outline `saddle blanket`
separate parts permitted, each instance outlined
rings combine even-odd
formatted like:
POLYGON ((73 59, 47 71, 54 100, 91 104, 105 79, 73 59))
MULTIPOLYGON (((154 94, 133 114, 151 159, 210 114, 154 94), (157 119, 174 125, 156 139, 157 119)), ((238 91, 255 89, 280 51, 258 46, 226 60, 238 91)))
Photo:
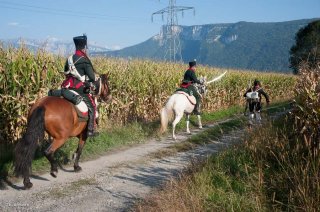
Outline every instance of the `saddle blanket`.
POLYGON ((196 98, 194 96, 190 95, 187 93, 183 91, 176 91, 176 94, 182 94, 186 96, 191 104, 195 105, 196 103, 196 98))
MULTIPOLYGON (((75 105, 74 105, 77 111, 79 117, 86 119, 88 119, 88 108, 85 102, 83 101, 82 100, 79 104, 75 105)), ((97 98, 94 98, 94 99, 96 106, 98 105, 97 98)), ((96 110, 95 118, 98 118, 99 114, 98 116, 98 111, 96 110)), ((77 95, 79 95, 76 91, 72 90, 69 90, 72 92, 77 95)))

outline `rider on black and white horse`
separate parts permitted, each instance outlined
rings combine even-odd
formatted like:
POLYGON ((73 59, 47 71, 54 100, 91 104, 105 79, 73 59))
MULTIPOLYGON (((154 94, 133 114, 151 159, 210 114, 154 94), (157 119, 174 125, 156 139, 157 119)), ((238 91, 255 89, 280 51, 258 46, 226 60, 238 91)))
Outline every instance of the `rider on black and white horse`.
POLYGON ((259 123, 261 121, 261 117, 260 113, 262 108, 262 104, 261 102, 262 98, 262 94, 265 98, 268 106, 270 101, 268 94, 265 92, 261 86, 261 85, 260 81, 256 80, 255 79, 253 86, 246 91, 244 95, 246 98, 249 104, 249 110, 250 112, 249 117, 249 121, 251 124, 253 119, 256 114, 256 119, 259 123))

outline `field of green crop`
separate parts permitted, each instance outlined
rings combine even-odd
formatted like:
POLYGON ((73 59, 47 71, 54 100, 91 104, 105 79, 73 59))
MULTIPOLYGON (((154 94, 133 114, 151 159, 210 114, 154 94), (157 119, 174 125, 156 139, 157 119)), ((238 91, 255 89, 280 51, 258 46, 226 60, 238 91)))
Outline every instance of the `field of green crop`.
MULTIPOLYGON (((187 68, 186 64, 159 62, 144 60, 129 60, 110 58, 93 58, 92 61, 97 73, 108 73, 113 99, 110 104, 102 103, 99 109, 101 120, 101 127, 109 127, 113 125, 124 125, 132 121, 140 121, 147 122, 159 119, 159 109, 164 106, 166 100, 175 90, 179 85, 187 68)), ((47 95, 48 90, 58 88, 65 77, 62 72, 66 58, 49 54, 43 51, 33 53, 23 47, 16 49, 12 48, 6 49, 0 47, 0 100, 1 104, 0 113, 0 142, 12 143, 20 138, 26 124, 26 119, 29 107, 38 99, 47 95)), ((263 86, 273 101, 277 99, 287 99, 293 97, 293 88, 296 82, 296 76, 272 73, 248 72, 241 70, 229 70, 221 81, 209 85, 208 92, 204 101, 204 111, 213 112, 218 109, 225 108, 234 105, 244 104, 243 94, 248 87, 248 83, 257 78, 261 81, 263 86)), ((197 76, 207 76, 209 80, 227 70, 198 65, 197 76)))

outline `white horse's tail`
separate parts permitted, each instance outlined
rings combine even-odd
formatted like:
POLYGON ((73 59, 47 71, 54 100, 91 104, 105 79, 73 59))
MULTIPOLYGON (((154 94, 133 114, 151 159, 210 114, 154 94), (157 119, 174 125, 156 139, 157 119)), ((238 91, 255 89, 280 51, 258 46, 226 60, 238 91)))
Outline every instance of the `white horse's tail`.
POLYGON ((161 109, 160 113, 161 123, 161 127, 160 132, 162 133, 166 132, 168 125, 169 119, 172 117, 173 111, 172 109, 168 109, 165 105, 165 107, 161 109))

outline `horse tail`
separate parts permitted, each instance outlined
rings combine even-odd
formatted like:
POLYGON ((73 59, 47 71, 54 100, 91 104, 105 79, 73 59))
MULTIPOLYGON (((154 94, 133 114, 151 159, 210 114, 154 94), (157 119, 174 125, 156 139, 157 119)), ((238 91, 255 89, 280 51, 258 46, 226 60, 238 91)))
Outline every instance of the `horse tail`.
POLYGON ((23 175, 24 176, 28 174, 31 167, 32 161, 37 147, 40 142, 44 139, 45 131, 45 126, 44 117, 45 109, 42 107, 37 107, 32 113, 28 122, 26 131, 21 140, 17 144, 15 148, 15 156, 14 171, 17 176, 23 175))
POLYGON ((172 116, 173 110, 168 108, 167 107, 166 105, 165 107, 161 109, 160 115, 161 121, 161 128, 160 132, 163 133, 167 130, 167 128, 169 120, 172 116))

